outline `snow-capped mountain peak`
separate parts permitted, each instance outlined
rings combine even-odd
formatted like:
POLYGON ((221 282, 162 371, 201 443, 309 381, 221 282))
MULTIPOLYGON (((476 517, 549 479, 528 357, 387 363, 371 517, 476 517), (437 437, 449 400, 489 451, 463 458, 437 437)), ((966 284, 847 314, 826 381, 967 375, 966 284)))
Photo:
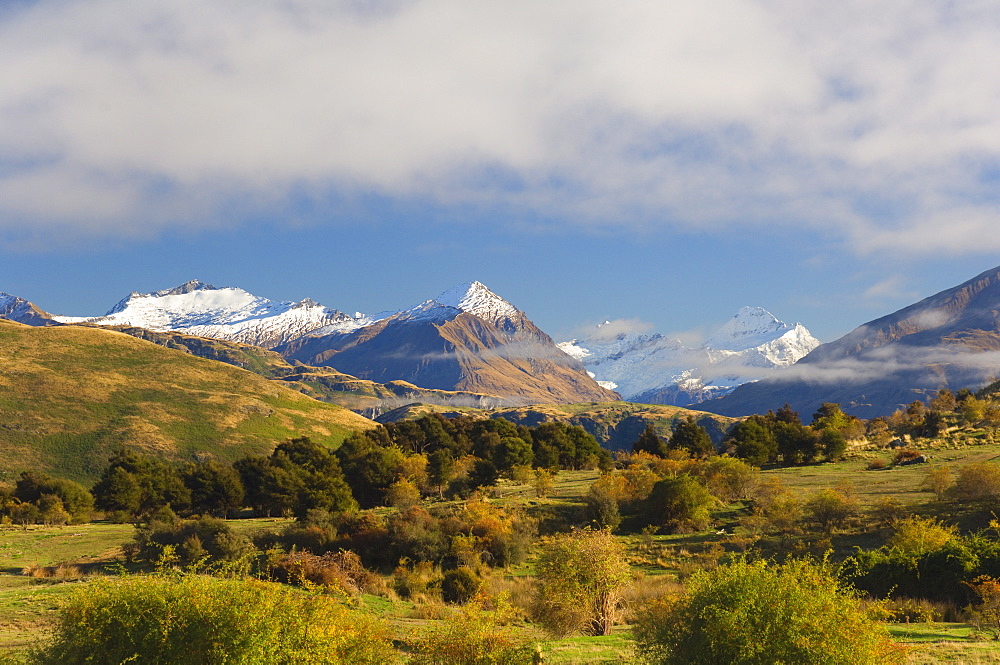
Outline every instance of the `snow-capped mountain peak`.
POLYGON ((796 327, 779 320, 768 311, 760 307, 745 306, 740 309, 730 320, 705 341, 704 346, 709 348, 739 351, 758 346, 784 334, 796 327))
POLYGON ((662 335, 631 332, 613 334, 618 326, 608 322, 595 327, 587 338, 559 344, 560 349, 581 361, 597 380, 614 382, 625 399, 684 405, 732 390, 738 384, 759 379, 775 367, 792 364, 820 344, 801 324, 786 324, 761 307, 743 307, 724 325, 698 347, 690 347, 662 335))
POLYGON ((49 325, 53 323, 50 316, 23 298, 0 291, 0 318, 7 319, 30 325, 49 325))
POLYGON ((493 292, 479 281, 471 281, 449 289, 434 299, 439 304, 461 310, 497 324, 501 324, 506 320, 516 319, 521 313, 518 309, 493 292))
POLYGON ((87 322, 101 325, 141 327, 156 331, 178 331, 190 334, 252 344, 269 348, 286 341, 322 329, 356 328, 366 322, 362 317, 354 318, 306 299, 298 302, 275 301, 255 296, 240 288, 230 287, 218 288, 197 280, 192 280, 177 287, 148 293, 133 293, 121 301, 105 315, 100 317, 54 317, 58 321, 66 323, 87 322))

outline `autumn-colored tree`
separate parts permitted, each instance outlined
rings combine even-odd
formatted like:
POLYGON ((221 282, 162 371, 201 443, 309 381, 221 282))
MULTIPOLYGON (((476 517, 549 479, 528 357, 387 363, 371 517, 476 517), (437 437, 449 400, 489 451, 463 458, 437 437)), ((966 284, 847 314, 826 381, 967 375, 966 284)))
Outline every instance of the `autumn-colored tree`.
POLYGON ((940 501, 944 499, 948 490, 954 484, 954 475, 949 467, 945 466, 932 466, 928 471, 925 480, 924 486, 935 494, 936 499, 940 501))
POLYGON ((554 635, 565 635, 578 631, 596 635, 608 635, 619 617, 623 593, 631 580, 631 570, 625 557, 625 546, 607 531, 585 529, 545 540, 537 565, 538 583, 533 615, 545 629, 554 635))
POLYGON ((843 491, 831 488, 826 488, 813 495, 804 505, 807 515, 829 534, 835 528, 842 526, 859 512, 859 505, 856 499, 843 491))
POLYGON ((958 530, 953 526, 947 525, 935 519, 916 516, 910 516, 898 522, 895 527, 895 531, 889 542, 889 546, 909 555, 919 555, 939 550, 958 537, 958 530))

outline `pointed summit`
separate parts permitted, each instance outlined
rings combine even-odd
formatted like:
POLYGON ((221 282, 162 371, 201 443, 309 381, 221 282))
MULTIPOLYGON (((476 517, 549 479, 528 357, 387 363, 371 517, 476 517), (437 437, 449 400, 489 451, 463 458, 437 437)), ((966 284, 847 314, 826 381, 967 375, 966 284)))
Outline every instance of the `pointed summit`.
POLYGON ((739 351, 758 346, 781 336, 787 332, 795 329, 795 325, 785 323, 779 320, 768 311, 760 307, 744 306, 725 324, 712 335, 703 345, 709 348, 739 351))
POLYGON ((470 281, 452 288, 439 295, 434 301, 442 305, 454 308, 473 315, 502 327, 515 326, 524 315, 517 308, 493 292, 479 281, 470 281))
POLYGON ((25 299, 0 291, 0 318, 7 319, 34 326, 58 325, 50 315, 25 299))
POLYGON ((159 297, 177 295, 184 295, 195 291, 204 290, 218 290, 215 286, 202 282, 196 278, 181 285, 171 289, 157 291, 146 295, 154 297, 159 297))

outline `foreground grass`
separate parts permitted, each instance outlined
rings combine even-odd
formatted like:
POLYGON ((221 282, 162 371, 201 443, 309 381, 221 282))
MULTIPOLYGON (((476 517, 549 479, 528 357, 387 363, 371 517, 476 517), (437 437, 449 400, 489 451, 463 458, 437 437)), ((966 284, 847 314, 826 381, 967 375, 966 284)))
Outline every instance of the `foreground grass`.
POLYGON ((911 665, 929 665, 935 663, 963 663, 969 665, 976 665, 984 663, 1000 663, 1000 643, 980 633, 974 628, 966 624, 942 623, 914 623, 912 624, 889 624, 889 630, 893 638, 911 648, 910 661, 911 665))
POLYGON ((11 574, 20 573, 21 569, 30 565, 48 566, 68 562, 80 565, 94 564, 115 560, 120 556, 121 545, 132 537, 135 528, 130 524, 115 524, 104 522, 93 522, 85 524, 55 527, 31 526, 27 529, 19 527, 0 527, 0 573, 11 574))

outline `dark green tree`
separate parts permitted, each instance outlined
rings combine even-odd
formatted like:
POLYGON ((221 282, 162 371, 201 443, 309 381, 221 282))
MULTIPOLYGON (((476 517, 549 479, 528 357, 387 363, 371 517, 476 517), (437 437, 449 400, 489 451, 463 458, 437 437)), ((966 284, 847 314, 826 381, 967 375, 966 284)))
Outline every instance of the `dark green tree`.
POLYGON ((446 449, 438 449, 431 453, 428 458, 428 472, 430 483, 437 488, 440 496, 454 475, 455 462, 450 452, 446 449))
POLYGON ((49 495, 58 497, 62 503, 63 509, 67 512, 74 523, 86 522, 90 519, 95 503, 93 495, 82 486, 68 479, 56 478, 40 472, 27 472, 22 472, 14 490, 14 496, 23 502, 38 504, 43 496, 49 495))
POLYGON ((778 444, 772 428, 772 423, 765 417, 754 415, 733 425, 728 434, 729 443, 733 445, 735 456, 745 460, 751 464, 759 466, 775 460, 778 453, 778 444))
POLYGON ((692 414, 676 423, 675 428, 670 440, 669 448, 676 450, 686 450, 693 456, 705 457, 715 453, 715 448, 707 431, 699 425, 692 414))
POLYGON ((836 461, 842 459, 847 451, 847 443, 845 437, 840 431, 833 429, 825 428, 820 431, 819 436, 818 443, 823 451, 824 458, 828 461, 836 461))
POLYGON ((228 517, 243 507, 245 495, 243 484, 239 474, 232 466, 224 465, 214 460, 209 460, 187 465, 181 476, 191 493, 191 509, 193 513, 223 517, 228 517))
POLYGON ((648 522, 654 525, 666 527, 672 531, 701 530, 708 526, 711 508, 717 501, 701 482, 686 474, 661 479, 654 487, 644 503, 644 513, 648 522))
POLYGON ((496 452, 494 459, 495 464, 500 471, 507 471, 516 466, 531 466, 534 460, 534 453, 531 444, 527 441, 517 436, 505 436, 501 440, 496 452))
POLYGON ((350 486, 355 498, 364 509, 384 505, 387 490, 392 483, 396 481, 404 454, 399 448, 381 446, 364 432, 350 435, 335 453, 347 481, 350 486))
POLYGON ((652 423, 647 423, 646 426, 632 446, 632 452, 643 452, 661 457, 666 457, 668 450, 667 444, 662 438, 658 436, 652 423))

